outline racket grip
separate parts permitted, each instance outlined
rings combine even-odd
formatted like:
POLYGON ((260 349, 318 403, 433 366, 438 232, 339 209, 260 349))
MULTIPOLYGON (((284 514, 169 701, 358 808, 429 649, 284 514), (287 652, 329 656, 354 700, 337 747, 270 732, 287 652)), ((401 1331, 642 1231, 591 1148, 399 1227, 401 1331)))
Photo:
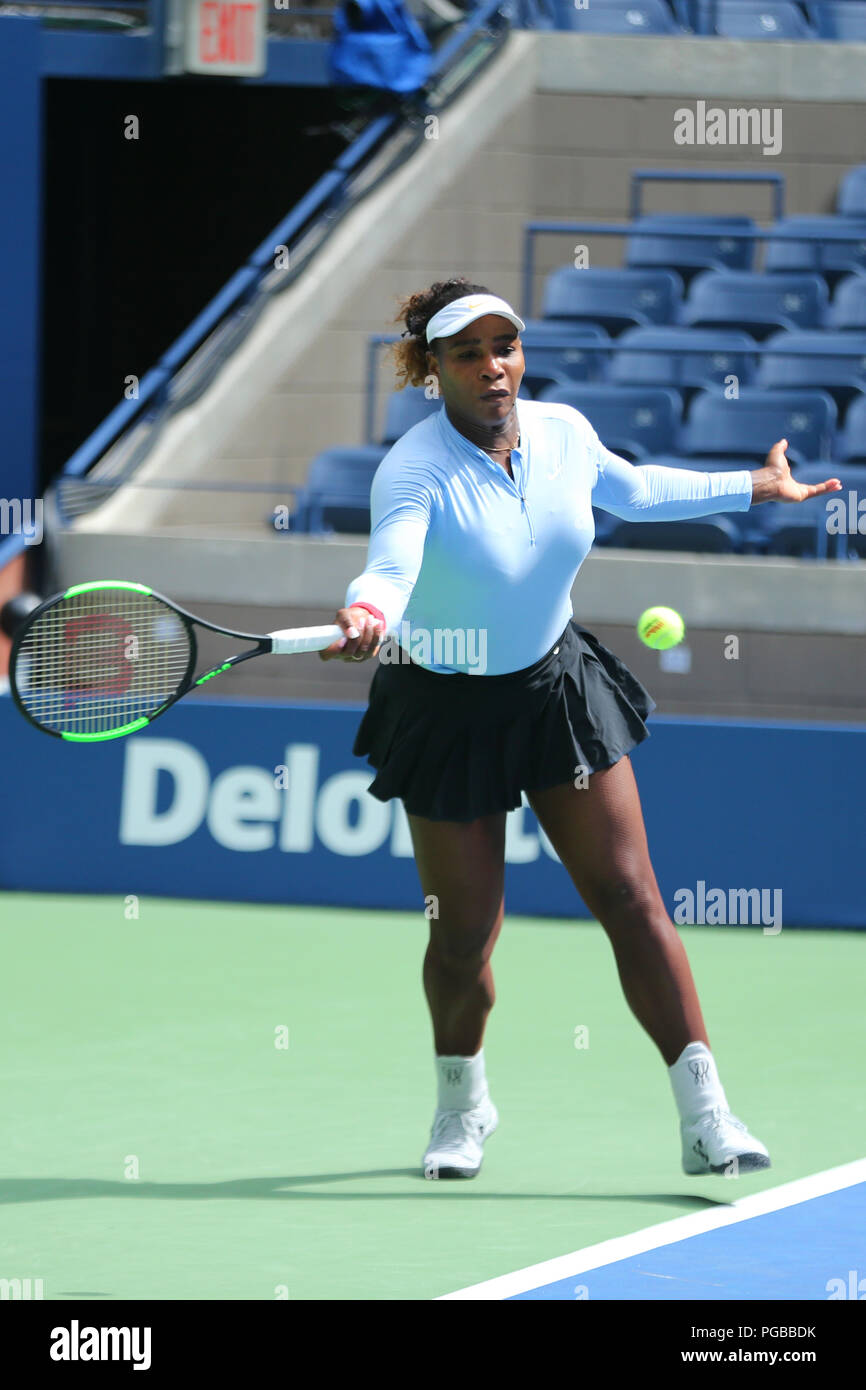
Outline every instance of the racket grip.
POLYGON ((289 629, 270 633, 273 654, 287 654, 319 651, 325 649, 344 635, 342 628, 336 625, 289 629))

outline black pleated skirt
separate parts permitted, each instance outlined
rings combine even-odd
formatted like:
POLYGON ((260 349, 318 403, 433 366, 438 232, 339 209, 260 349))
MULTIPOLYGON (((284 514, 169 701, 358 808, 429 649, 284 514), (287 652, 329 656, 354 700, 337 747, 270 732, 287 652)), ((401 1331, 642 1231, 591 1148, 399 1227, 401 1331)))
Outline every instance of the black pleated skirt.
POLYGON ((518 808, 522 794, 573 781, 580 766, 591 773, 611 766, 650 734, 644 721, 656 706, 648 692, 628 668, 592 634, 572 619, 550 651, 532 666, 502 675, 441 674, 407 660, 378 662, 352 751, 377 770, 368 791, 380 801, 401 798, 408 813, 431 819, 468 822, 480 816, 518 808))

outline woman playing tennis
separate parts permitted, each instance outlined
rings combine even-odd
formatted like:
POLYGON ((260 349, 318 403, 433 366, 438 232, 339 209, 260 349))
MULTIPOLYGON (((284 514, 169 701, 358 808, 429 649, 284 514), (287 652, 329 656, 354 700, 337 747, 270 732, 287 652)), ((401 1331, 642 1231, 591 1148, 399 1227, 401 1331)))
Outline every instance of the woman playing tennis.
POLYGON ((403 386, 435 378, 443 406, 399 438, 379 465, 371 488, 371 532, 366 569, 350 586, 335 619, 347 635, 322 653, 323 659, 369 660, 378 654, 382 637, 399 633, 399 646, 376 669, 354 747, 377 771, 368 791, 380 800, 403 799, 423 893, 437 902, 423 967, 423 983, 432 1021, 438 1098, 423 1170, 429 1178, 471 1178, 480 1171, 483 1143, 499 1124, 485 1073, 483 1034, 495 998, 491 956, 503 922, 506 813, 527 799, 580 895, 609 937, 626 1001, 665 1059, 679 1112, 684 1172, 734 1174, 771 1166, 767 1149, 731 1112, 714 1060, 686 953, 656 883, 629 751, 650 735, 644 721, 656 705, 632 672, 573 618, 570 590, 594 539, 593 504, 625 519, 685 518, 739 510, 768 499, 796 502, 842 486, 836 479, 808 487, 794 481, 785 457, 786 440, 773 445, 764 467, 711 474, 651 465, 636 467, 606 450, 584 416, 564 404, 517 399, 525 364, 519 334, 525 325, 508 303, 462 277, 436 283, 403 302, 399 316, 406 328, 396 353, 403 386))

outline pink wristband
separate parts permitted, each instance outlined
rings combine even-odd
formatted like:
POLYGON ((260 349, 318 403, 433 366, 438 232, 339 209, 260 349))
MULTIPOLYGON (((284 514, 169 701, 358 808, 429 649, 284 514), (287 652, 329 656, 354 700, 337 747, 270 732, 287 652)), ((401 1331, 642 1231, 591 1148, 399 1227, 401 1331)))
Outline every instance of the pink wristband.
POLYGON ((364 602, 355 602, 347 606, 351 608, 361 608, 366 610, 382 622, 384 629, 385 623, 385 617, 381 610, 371 604, 364 602))

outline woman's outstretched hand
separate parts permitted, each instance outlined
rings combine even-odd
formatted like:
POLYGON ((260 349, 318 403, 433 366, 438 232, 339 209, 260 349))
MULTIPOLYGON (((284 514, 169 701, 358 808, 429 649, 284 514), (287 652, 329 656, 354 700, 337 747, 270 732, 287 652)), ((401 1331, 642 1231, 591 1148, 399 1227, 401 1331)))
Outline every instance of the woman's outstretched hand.
POLYGON ((753 489, 752 503, 774 500, 789 502, 800 502, 822 494, 842 490, 841 480, 832 477, 821 483, 809 485, 797 482, 792 475, 785 452, 788 446, 788 439, 782 439, 772 446, 762 469, 752 471, 753 489))
POLYGON ((318 653, 323 661, 336 658, 358 661, 366 660, 377 655, 379 651, 382 625, 381 621, 373 617, 366 609, 350 607, 338 610, 333 621, 343 629, 345 636, 318 653))

